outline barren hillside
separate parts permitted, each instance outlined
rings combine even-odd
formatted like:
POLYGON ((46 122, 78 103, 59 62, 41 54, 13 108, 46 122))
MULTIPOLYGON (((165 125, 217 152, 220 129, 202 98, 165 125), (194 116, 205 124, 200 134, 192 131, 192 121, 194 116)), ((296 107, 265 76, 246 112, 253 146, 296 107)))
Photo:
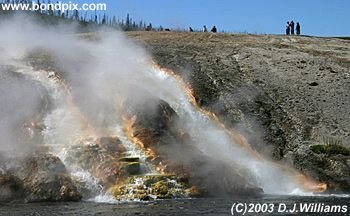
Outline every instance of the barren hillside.
POLYGON ((248 138, 251 145, 264 154, 271 155, 276 159, 291 164, 298 169, 321 181, 330 182, 330 188, 336 190, 350 190, 350 154, 349 150, 350 142, 350 41, 344 39, 328 38, 261 35, 238 35, 203 33, 147 32, 131 32, 127 34, 142 44, 153 54, 155 60, 162 66, 173 70, 184 78, 192 87, 200 105, 216 113, 226 125, 242 132, 248 138))

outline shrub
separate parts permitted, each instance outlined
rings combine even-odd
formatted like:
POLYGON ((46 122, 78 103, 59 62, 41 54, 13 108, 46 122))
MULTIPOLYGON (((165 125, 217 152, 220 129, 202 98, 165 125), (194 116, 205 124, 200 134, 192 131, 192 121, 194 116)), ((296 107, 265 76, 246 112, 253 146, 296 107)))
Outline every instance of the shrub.
POLYGON ((335 144, 328 144, 324 145, 320 144, 316 144, 318 145, 312 145, 310 148, 312 151, 318 154, 336 155, 339 154, 347 156, 350 156, 350 149, 347 148, 341 145, 335 144))

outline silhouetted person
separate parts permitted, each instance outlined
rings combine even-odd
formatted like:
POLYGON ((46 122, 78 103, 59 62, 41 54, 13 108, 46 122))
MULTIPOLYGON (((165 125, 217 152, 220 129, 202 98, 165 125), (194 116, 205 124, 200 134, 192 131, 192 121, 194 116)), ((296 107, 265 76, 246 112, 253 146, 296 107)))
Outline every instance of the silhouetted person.
POLYGON ((193 32, 193 30, 190 26, 189 28, 189 31, 192 32, 193 32))
POLYGON ((286 35, 290 35, 290 24, 288 20, 286 27, 286 35))
POLYGON ((207 28, 204 24, 203 28, 203 32, 208 32, 207 28))
POLYGON ((294 35, 294 23, 293 19, 290 23, 290 27, 291 35, 294 35))
POLYGON ((296 34, 299 35, 300 35, 300 25, 298 21, 296 24, 296 34))
POLYGON ((146 27, 146 31, 152 31, 152 24, 151 23, 146 27))
POLYGON ((216 33, 217 31, 217 29, 215 25, 214 25, 212 29, 211 28, 211 32, 212 32, 216 33))

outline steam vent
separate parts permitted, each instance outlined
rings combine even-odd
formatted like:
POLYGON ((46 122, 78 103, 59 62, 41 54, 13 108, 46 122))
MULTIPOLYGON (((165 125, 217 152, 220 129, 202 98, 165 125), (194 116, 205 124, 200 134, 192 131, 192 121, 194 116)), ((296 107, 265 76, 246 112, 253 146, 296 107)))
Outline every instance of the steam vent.
POLYGON ((333 38, 293 37, 262 35, 242 35, 169 32, 129 32, 125 34, 112 31, 105 31, 93 33, 67 33, 70 28, 63 25, 56 28, 48 28, 35 24, 19 22, 18 26, 1 24, 0 29, 6 29, 6 34, 14 37, 1 36, 0 51, 0 137, 0 202, 21 201, 29 202, 54 201, 144 201, 166 199, 224 197, 259 197, 267 194, 282 195, 320 195, 348 193, 350 189, 350 111, 350 40, 333 38))

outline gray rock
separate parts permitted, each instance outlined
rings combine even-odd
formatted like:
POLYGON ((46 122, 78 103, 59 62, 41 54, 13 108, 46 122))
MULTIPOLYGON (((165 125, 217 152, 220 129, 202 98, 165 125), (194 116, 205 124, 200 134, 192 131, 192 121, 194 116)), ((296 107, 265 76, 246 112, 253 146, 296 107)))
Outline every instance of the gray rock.
POLYGON ((25 165, 21 171, 19 172, 19 176, 23 178, 23 182, 25 190, 26 198, 26 202, 53 201, 77 201, 81 199, 81 196, 78 191, 66 170, 64 165, 59 158, 50 154, 40 154, 27 158, 25 161, 25 165))
POLYGON ((10 174, 0 174, 0 202, 6 202, 23 199, 24 192, 23 183, 20 179, 10 174))

